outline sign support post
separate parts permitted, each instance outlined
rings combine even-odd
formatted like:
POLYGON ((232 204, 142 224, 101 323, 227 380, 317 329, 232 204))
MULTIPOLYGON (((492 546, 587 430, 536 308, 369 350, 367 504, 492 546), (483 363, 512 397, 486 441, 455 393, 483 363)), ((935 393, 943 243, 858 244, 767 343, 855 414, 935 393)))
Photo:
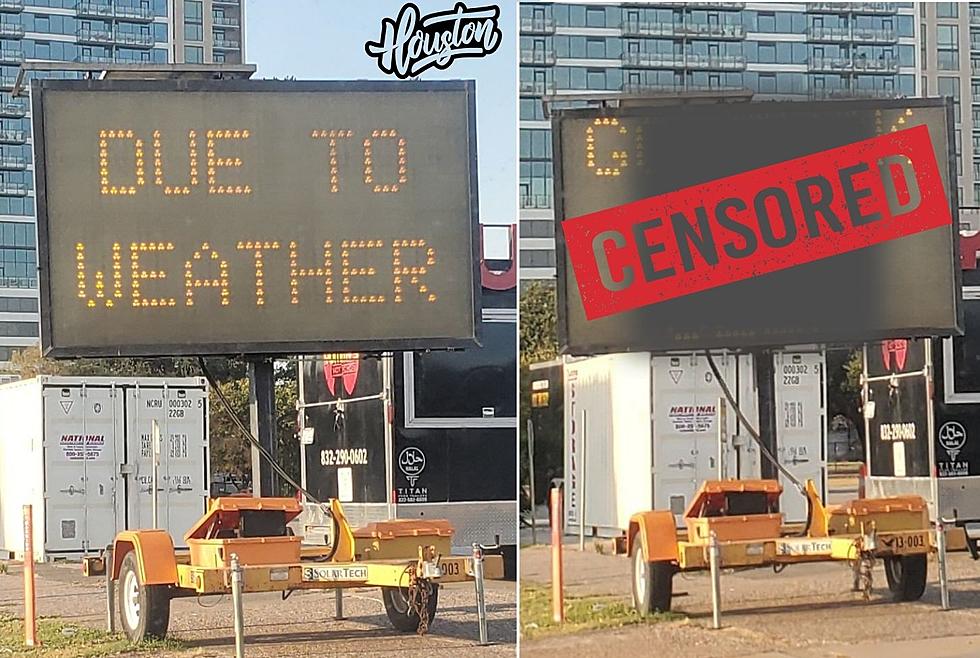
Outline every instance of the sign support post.
MULTIPOLYGON (((271 358, 263 357, 248 360, 250 428, 252 433, 262 446, 274 459, 278 459, 276 428, 276 416, 274 362, 271 358)), ((278 479, 271 464, 252 446, 252 483, 253 495, 257 497, 278 495, 278 479)))
MULTIPOLYGON (((775 374, 773 363, 772 352, 768 350, 754 350, 752 354, 755 380, 758 392, 759 414, 759 434, 763 443, 772 455, 777 456, 775 388, 774 380, 775 374)), ((775 466, 767 459, 761 459, 760 464, 761 479, 778 479, 779 475, 775 466)))

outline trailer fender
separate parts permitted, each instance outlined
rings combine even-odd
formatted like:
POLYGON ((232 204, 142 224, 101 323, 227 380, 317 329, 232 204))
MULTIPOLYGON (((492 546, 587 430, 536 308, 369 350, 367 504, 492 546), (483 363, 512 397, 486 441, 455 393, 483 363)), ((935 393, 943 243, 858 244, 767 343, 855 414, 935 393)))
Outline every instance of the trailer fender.
POLYGON ((174 585, 178 582, 176 556, 172 540, 166 530, 137 530, 118 533, 113 545, 111 571, 111 580, 117 580, 123 560, 130 551, 135 552, 139 569, 142 585, 174 585))
POLYGON ((670 511, 654 510, 634 514, 630 519, 627 537, 627 554, 632 555, 635 542, 639 541, 648 562, 661 561, 667 561, 674 562, 678 561, 678 546, 674 515, 670 511))

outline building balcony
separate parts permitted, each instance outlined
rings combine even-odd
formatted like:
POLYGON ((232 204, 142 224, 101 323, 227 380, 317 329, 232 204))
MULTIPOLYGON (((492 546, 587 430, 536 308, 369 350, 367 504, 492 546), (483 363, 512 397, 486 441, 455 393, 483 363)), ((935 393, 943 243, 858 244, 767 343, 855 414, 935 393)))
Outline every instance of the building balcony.
POLYGON ((744 70, 746 66, 746 57, 739 55, 705 55, 674 53, 625 53, 622 58, 623 66, 629 68, 682 68, 706 70, 718 70, 731 71, 744 70))
POLYGON ((858 43, 864 43, 883 44, 896 43, 898 39, 897 31, 893 29, 886 29, 864 28, 854 27, 852 33, 852 41, 858 43))
POLYGON ((19 24, 9 23, 4 23, 0 22, 0 37, 7 38, 21 38, 25 35, 25 30, 23 26, 19 24))
POLYGON ((806 3, 806 11, 810 13, 821 13, 844 14, 848 13, 871 14, 897 14, 897 8, 894 3, 880 2, 869 2, 865 3, 857 2, 824 2, 820 3, 806 3))
POLYGON ((24 156, 6 155, 0 155, 0 169, 7 170, 25 170, 27 167, 27 160, 24 156))
POLYGON ((551 195, 541 195, 523 194, 520 198, 520 209, 549 209, 553 207, 552 199, 551 195))
POLYGON ((556 90, 556 86, 554 81, 520 81, 519 86, 520 95, 534 95, 541 96, 554 94, 556 90))
POLYGON ((847 58, 810 58, 807 62, 808 71, 815 72, 846 73, 850 72, 871 73, 897 73, 899 65, 898 61, 893 59, 870 59, 857 57, 853 59, 847 58))
POLYGON ((741 39, 745 37, 745 31, 743 25, 725 24, 637 21, 625 21, 619 25, 624 36, 631 37, 662 37, 720 39, 741 39))
POLYGON ((15 129, 0 129, 0 143, 11 144, 25 144, 27 141, 27 133, 25 130, 15 129))
POLYGON ((76 33, 77 40, 81 43, 112 44, 114 40, 112 32, 108 30, 78 29, 76 33))
POLYGON ((24 60, 24 56, 23 51, 16 49, 0 49, 0 63, 7 64, 21 64, 24 60))
POLYGON ((0 0, 0 12, 17 13, 23 11, 25 4, 25 0, 0 0))
POLYGON ((740 11, 745 9, 746 3, 732 2, 699 2, 694 5, 694 3, 681 1, 679 2, 657 2, 657 6, 686 8, 713 9, 736 11, 740 11))
POLYGON ((16 182, 10 182, 0 181, 0 195, 5 196, 26 196, 28 191, 27 184, 16 182))
POLYGON ((818 100, 825 99, 843 99, 866 98, 896 98, 901 96, 897 90, 873 89, 811 89, 808 94, 809 98, 818 100))
POLYGON ((624 53, 622 56, 622 64, 625 67, 640 68, 683 68, 685 65, 685 55, 682 53, 624 53))
POLYGON ((849 42, 851 39, 850 28, 809 26, 807 30, 807 37, 809 41, 824 42, 849 42))
POLYGON ((526 17, 521 19, 520 26, 521 33, 528 34, 542 34, 546 35, 555 33, 556 29, 556 23, 554 18, 546 17, 526 17))
POLYGON ((866 14, 879 14, 888 15, 897 13, 897 7, 896 3, 884 2, 855 2, 850 3, 851 13, 866 14))
POLYGON ((21 118, 27 115, 27 107, 26 103, 19 103, 14 102, 8 103, 0 104, 0 117, 7 118, 21 118))
POLYGON ((106 64, 113 63, 115 60, 110 56, 94 55, 80 54, 75 57, 75 61, 79 63, 85 63, 106 64))
POLYGON ((114 17, 125 19, 130 21, 147 22, 152 22, 154 15, 153 10, 148 7, 131 7, 114 6, 114 17))
POLYGON ((149 48, 153 46, 155 41, 152 35, 140 33, 131 33, 116 31, 113 41, 118 44, 135 47, 145 48, 149 48))
POLYGON ((213 25, 217 27, 236 28, 240 28, 240 19, 236 17, 222 16, 213 16, 212 21, 213 25))
POLYGON ((745 36, 745 31, 743 25, 727 24, 729 25, 702 23, 686 23, 682 26, 677 26, 679 33, 687 37, 694 38, 717 39, 743 39, 745 36))
POLYGON ((744 70, 746 67, 746 58, 741 55, 698 55, 688 54, 686 60, 686 66, 691 69, 712 70, 733 71, 744 70))
POLYGON ((215 38, 213 41, 213 48, 219 50, 238 50, 240 46, 240 42, 238 40, 230 39, 223 39, 215 38))
POLYGON ((530 49, 522 49, 520 55, 520 63, 531 65, 554 65, 556 61, 556 56, 554 50, 530 49))
POLYGON ((75 11, 79 17, 93 17, 104 18, 113 16, 113 8, 111 4, 103 2, 82 1, 75 4, 75 11))
POLYGON ((620 24, 620 29, 625 37, 651 37, 675 36, 675 29, 681 25, 680 23, 666 22, 636 21, 625 21, 620 24))
POLYGON ((893 74, 898 72, 899 66, 899 61, 895 59, 872 59, 857 57, 853 59, 853 71, 861 73, 884 73, 893 74))

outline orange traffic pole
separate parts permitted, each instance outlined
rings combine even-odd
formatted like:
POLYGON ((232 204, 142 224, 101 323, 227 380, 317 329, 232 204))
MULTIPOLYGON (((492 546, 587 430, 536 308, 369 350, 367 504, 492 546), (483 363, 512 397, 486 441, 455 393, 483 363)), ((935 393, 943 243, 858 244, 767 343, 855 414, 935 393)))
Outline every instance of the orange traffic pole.
POLYGON ((24 558, 23 562, 25 607, 25 645, 29 647, 39 646, 40 642, 37 635, 37 625, 35 579, 33 547, 33 518, 31 505, 24 505, 23 510, 24 522, 24 558))
POLYGON ((560 624, 564 622, 563 572, 562 553, 562 490, 556 487, 551 489, 550 494, 551 520, 552 566, 552 586, 553 618, 555 622, 560 624))

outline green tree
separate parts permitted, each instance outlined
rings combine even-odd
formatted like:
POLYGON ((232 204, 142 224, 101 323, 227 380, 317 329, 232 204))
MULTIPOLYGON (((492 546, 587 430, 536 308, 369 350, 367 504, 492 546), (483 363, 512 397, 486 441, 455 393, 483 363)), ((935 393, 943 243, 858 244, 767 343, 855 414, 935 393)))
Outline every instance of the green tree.
POLYGON ((523 288, 520 297, 520 362, 522 366, 555 358, 558 354, 556 299, 555 285, 549 281, 532 281, 523 288))
MULTIPOLYGON (((520 393, 520 482, 522 487, 526 486, 530 478, 529 470, 527 425, 531 415, 530 402, 530 382, 532 378, 529 366, 534 363, 551 360, 558 356, 556 287, 552 281, 534 281, 523 287, 520 298, 520 393)), ((535 472, 536 495, 539 503, 547 494, 546 490, 547 480, 563 471, 563 452, 562 437, 548 436, 535 436, 535 472)), ((527 503, 522 495, 522 505, 527 503)))

